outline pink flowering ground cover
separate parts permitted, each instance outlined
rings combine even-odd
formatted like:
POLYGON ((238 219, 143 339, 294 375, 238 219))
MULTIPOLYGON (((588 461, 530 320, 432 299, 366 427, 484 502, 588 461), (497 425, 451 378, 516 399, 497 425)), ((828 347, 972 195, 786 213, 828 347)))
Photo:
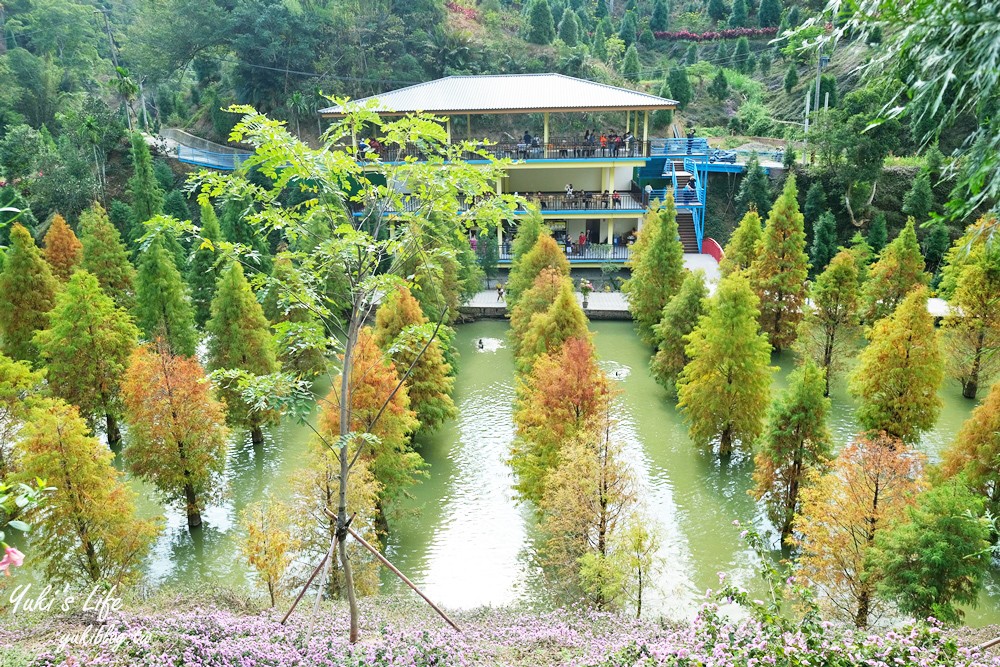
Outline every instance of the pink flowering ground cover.
POLYGON ((566 665, 585 667, 848 667, 977 667, 1000 666, 1000 658, 977 655, 973 650, 957 646, 932 624, 879 633, 859 633, 826 623, 804 624, 794 630, 748 618, 734 621, 719 616, 715 606, 707 605, 692 623, 675 624, 573 608, 544 613, 510 609, 484 609, 454 614, 464 633, 457 634, 415 603, 386 596, 364 601, 362 641, 352 647, 345 638, 346 615, 342 607, 325 607, 316 615, 307 604, 288 626, 279 625, 280 613, 197 605, 171 610, 136 610, 113 616, 104 626, 80 617, 0 629, 0 645, 11 651, 6 658, 0 649, 0 665, 53 666, 115 665, 145 667, 239 667, 372 666, 401 667, 495 665, 523 666, 566 665), (79 634, 90 626, 87 637, 79 634))

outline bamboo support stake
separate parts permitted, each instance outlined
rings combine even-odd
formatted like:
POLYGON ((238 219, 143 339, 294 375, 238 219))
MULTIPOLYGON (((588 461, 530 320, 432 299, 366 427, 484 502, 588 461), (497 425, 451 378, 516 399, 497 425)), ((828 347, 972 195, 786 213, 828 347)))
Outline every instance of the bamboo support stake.
POLYGON ((399 570, 374 547, 359 535, 351 528, 347 526, 347 532, 352 536, 363 546, 367 549, 384 565, 405 583, 409 587, 414 591, 433 609, 455 630, 461 633, 461 629, 439 608, 414 584, 399 570))
POLYGON ((297 596, 292 605, 280 622, 281 626, 285 624, 305 594, 307 590, 326 563, 331 557, 335 550, 337 542, 337 538, 335 535, 332 541, 330 550, 326 553, 306 582, 302 589, 297 596))

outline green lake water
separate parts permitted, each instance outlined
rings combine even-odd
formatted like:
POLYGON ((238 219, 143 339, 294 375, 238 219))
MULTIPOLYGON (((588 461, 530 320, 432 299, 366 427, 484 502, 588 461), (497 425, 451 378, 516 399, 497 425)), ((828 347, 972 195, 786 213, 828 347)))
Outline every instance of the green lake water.
MULTIPOLYGON (((507 322, 483 321, 458 327, 456 344, 462 357, 454 394, 460 417, 417 443, 430 473, 398 508, 387 549, 393 561, 437 602, 453 609, 546 599, 547 585, 533 557, 536 538, 532 508, 516 501, 506 460, 513 437, 512 406, 514 395, 513 359, 506 345, 507 322)), ((740 539, 735 520, 769 530, 765 516, 748 495, 752 465, 748 457, 735 456, 728 464, 690 444, 680 413, 648 374, 648 350, 639 342, 629 322, 593 322, 591 326, 602 365, 620 388, 617 432, 636 477, 645 512, 662 537, 660 570, 647 608, 677 618, 689 617, 702 601, 705 589, 718 587, 718 572, 726 572, 738 583, 756 591, 754 556, 740 539)), ((191 534, 180 511, 166 511, 166 525, 147 563, 148 584, 204 587, 217 583, 253 585, 239 550, 238 512, 268 492, 282 498, 290 495, 293 472, 302 465, 309 434, 307 427, 287 422, 271 430, 264 446, 255 451, 248 440, 233 445, 226 467, 226 495, 205 510, 203 528, 191 534)), ((920 446, 932 462, 950 441, 975 404, 961 398, 958 384, 948 384, 940 391, 945 406, 935 428, 924 436, 920 446)), ((830 424, 839 448, 857 432, 852 403, 841 383, 834 394, 830 424)), ((991 576, 978 607, 967 612, 969 625, 1000 623, 1000 582, 991 576)), ((143 514, 154 515, 164 512, 149 487, 133 480, 143 514)), ((792 357, 776 357, 775 391, 783 387, 792 357)), ((396 590, 399 583, 383 576, 385 590, 396 590)))

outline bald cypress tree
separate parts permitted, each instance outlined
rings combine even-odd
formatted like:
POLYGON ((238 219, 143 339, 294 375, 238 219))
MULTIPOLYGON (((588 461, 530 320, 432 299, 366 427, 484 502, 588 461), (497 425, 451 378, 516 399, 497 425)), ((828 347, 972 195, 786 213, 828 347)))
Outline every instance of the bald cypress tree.
MULTIPOLYGON (((278 369, 269 324, 244 275, 241 264, 232 262, 220 278, 211 307, 212 315, 206 327, 209 334, 208 351, 208 370, 239 370, 258 376, 275 373, 278 369)), ((247 428, 251 434, 253 445, 263 444, 262 426, 277 420, 278 415, 272 411, 261 410, 250 404, 240 391, 237 380, 220 381, 220 394, 227 407, 227 416, 230 424, 247 428)))
POLYGON ((909 218, 906 224, 897 237, 882 250, 876 263, 870 269, 862 292, 863 317, 866 322, 871 323, 890 315, 907 294, 917 286, 929 284, 930 276, 924 272, 925 264, 918 242, 913 218, 909 218))
POLYGON ((528 41, 535 44, 542 45, 550 44, 554 39, 556 34, 554 21, 550 6, 546 0, 535 0, 529 11, 529 24, 528 41))
POLYGON ((720 457, 730 456, 736 443, 748 450, 762 431, 769 400, 772 369, 769 365, 771 348, 758 323, 758 300, 743 273, 733 273, 720 283, 707 311, 689 337, 685 352, 690 359, 681 374, 678 383, 678 403, 688 424, 690 438, 695 444, 710 447, 718 441, 720 457))
POLYGON ((117 446, 121 440, 118 424, 121 414, 120 383, 128 364, 128 360, 138 341, 139 331, 128 313, 115 305, 113 300, 102 292, 96 277, 85 271, 77 271, 57 296, 56 304, 49 316, 49 327, 35 334, 35 342, 46 364, 49 387, 54 394, 77 406, 92 425, 103 416, 109 446, 117 446))
POLYGON ((808 359, 789 376, 788 389, 771 404, 764 433, 759 440, 754 461, 754 497, 765 502, 771 519, 785 540, 791 535, 793 519, 800 508, 799 493, 810 470, 823 471, 832 453, 832 438, 825 421, 830 410, 830 401, 824 394, 826 384, 823 371, 808 359))
POLYGON ((567 339, 578 338, 589 340, 588 321, 582 309, 578 303, 570 281, 567 277, 562 282, 556 298, 545 312, 533 315, 519 347, 520 354, 516 362, 517 368, 524 373, 530 371, 536 359, 542 355, 556 351, 567 339))
POLYGON ((135 270, 128 258, 128 254, 117 229, 112 223, 101 205, 95 201, 92 207, 82 213, 79 224, 83 249, 82 268, 95 276, 101 288, 120 308, 130 309, 134 302, 135 270))
POLYGON ((72 273, 81 262, 82 258, 82 245, 73 231, 62 216, 57 213, 53 217, 49 229, 44 238, 44 255, 52 270, 53 275, 59 280, 64 283, 68 281, 72 273))
POLYGON ((679 239, 673 195, 669 192, 663 205, 651 215, 647 215, 632 257, 632 276, 621 288, 628 298, 629 309, 638 328, 640 338, 652 346, 656 341, 653 328, 661 319, 664 306, 679 291, 684 278, 683 247, 679 239))
POLYGON ((802 318, 805 301, 805 284, 808 274, 808 259, 805 252, 805 236, 803 226, 803 217, 798 208, 794 176, 788 176, 782 195, 778 198, 769 214, 760 248, 760 253, 749 270, 751 280, 760 301, 761 327, 768 336, 773 347, 778 351, 788 347, 795 341, 797 327, 802 318))
POLYGON ((401 376, 409 371, 410 375, 405 379, 410 399, 410 408, 414 411, 422 429, 428 431, 433 431, 446 421, 457 417, 457 410, 451 397, 454 381, 452 369, 445 359, 440 336, 430 339, 434 329, 421 310, 418 302, 406 287, 401 286, 378 309, 373 334, 375 342, 391 359, 401 376))
POLYGON ((191 356, 195 353, 197 342, 193 310, 189 301, 188 289, 176 267, 173 258, 164 247, 161 239, 155 239, 143 254, 140 261, 137 279, 137 303, 135 313, 137 323, 149 342, 162 337, 174 355, 191 356))
POLYGON ((568 276, 570 272, 569 263, 562 248, 547 234, 540 235, 531 250, 526 253, 516 267, 512 267, 508 280, 507 291, 507 304, 510 309, 516 306, 522 293, 532 285, 536 277, 546 268, 552 268, 564 275, 568 276))
POLYGON ((191 299, 194 307, 196 324, 202 328, 211 316, 211 302, 215 295, 216 285, 221 274, 220 258, 215 246, 222 238, 219 222, 212 204, 206 202, 201 208, 201 222, 200 237, 204 240, 193 253, 187 275, 191 291, 191 299))
POLYGON ((31 235, 23 225, 15 224, 11 234, 11 244, 6 254, 3 271, 0 275, 0 332, 3 344, 3 353, 16 361, 36 362, 38 358, 37 349, 32 339, 36 331, 46 328, 48 323, 46 314, 54 307, 57 283, 52 274, 49 264, 44 260, 31 235))
POLYGON ((657 351, 650 363, 651 372, 655 380, 670 393, 675 393, 677 378, 690 360, 686 352, 687 338, 707 309, 708 290, 704 280, 704 273, 700 271, 687 273, 678 293, 664 306, 660 321, 653 329, 657 342, 657 351))
POLYGON ((763 236, 763 224, 760 216, 753 206, 744 216, 725 247, 725 256, 719 267, 724 276, 736 271, 748 269, 757 257, 763 236))
POLYGON ((941 401, 937 395, 944 373, 943 360, 932 317, 927 310, 928 290, 922 286, 910 292, 890 316, 876 322, 869 333, 869 345, 862 351, 850 384, 851 393, 861 401, 856 415, 863 428, 873 432, 883 431, 908 443, 916 443, 921 433, 933 427, 941 408, 941 401))

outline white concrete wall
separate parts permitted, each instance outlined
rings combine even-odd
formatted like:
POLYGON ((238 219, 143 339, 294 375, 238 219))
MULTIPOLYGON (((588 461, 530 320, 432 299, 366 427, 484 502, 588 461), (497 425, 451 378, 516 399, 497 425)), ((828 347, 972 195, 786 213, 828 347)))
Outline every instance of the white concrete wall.
MULTIPOLYGON (((524 169, 512 168, 503 183, 504 193, 517 192, 521 194, 536 192, 560 192, 564 190, 567 183, 572 183, 575 190, 584 190, 594 192, 602 190, 602 167, 571 168, 564 165, 554 164, 549 167, 524 169)), ((631 189, 632 167, 616 167, 611 170, 615 190, 627 190, 631 189)))

